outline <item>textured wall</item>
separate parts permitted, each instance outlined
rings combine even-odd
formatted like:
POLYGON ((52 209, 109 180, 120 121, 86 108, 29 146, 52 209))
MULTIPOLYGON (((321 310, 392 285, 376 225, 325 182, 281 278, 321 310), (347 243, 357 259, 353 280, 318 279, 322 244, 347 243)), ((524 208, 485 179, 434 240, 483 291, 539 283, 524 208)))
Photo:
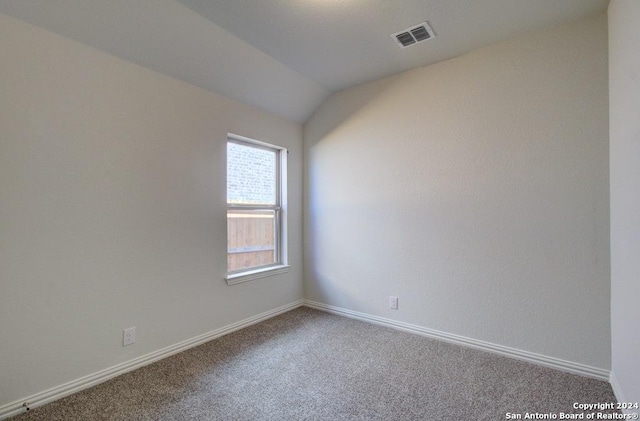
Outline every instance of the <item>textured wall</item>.
POLYGON ((640 335, 637 330, 640 325, 640 216, 640 50, 640 2, 633 0, 613 0, 609 7, 609 15, 610 141, 611 231, 611 274, 612 372, 618 387, 619 398, 629 402, 640 402, 640 335))
POLYGON ((607 19, 602 15, 487 47, 457 58, 333 94, 305 125, 306 198, 305 229, 305 295, 312 300, 605 369, 610 368, 607 59, 607 19), (389 294, 400 297, 400 310, 388 309, 389 294))
POLYGON ((4 404, 292 302, 302 298, 301 211, 302 126, 134 65, 0 14, 0 374, 0 407, 4 404), (287 273, 234 286, 225 285, 226 257, 225 149, 228 132, 281 145, 289 149, 289 230, 291 270, 287 273), (122 348, 122 328, 137 327, 137 344, 122 348))

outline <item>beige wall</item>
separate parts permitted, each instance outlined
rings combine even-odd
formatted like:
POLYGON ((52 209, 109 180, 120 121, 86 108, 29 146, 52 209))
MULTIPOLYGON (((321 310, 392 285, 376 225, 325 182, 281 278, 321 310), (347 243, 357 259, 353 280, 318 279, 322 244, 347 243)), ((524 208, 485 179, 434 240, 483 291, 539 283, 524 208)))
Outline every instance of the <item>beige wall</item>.
POLYGON ((305 297, 314 301, 607 370, 610 366, 607 57, 607 17, 602 15, 480 49, 464 56, 333 94, 305 125, 306 200, 305 223, 305 297), (388 309, 388 296, 399 296, 399 310, 388 309))
POLYGON ((640 2, 633 0, 613 0, 609 7, 609 15, 610 141, 611 231, 611 265, 612 381, 618 395, 618 399, 625 402, 640 402, 640 336, 637 331, 640 324, 640 125, 640 18, 640 2))
POLYGON ((0 405, 16 400, 255 315, 301 299, 301 198, 302 126, 161 75, 0 14, 0 405), (224 281, 226 260, 225 167, 225 144, 227 131, 289 147, 290 243, 291 272, 230 287, 224 281), (137 327, 137 344, 122 348, 122 328, 137 327))

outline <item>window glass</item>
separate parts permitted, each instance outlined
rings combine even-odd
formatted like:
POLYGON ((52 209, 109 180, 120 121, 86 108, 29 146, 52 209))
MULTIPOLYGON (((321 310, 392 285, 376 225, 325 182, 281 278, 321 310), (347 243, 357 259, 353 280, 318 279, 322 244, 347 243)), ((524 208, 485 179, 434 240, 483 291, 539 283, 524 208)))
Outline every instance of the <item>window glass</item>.
POLYGON ((275 205, 277 192, 276 173, 276 151, 249 146, 236 143, 227 142, 227 204, 262 204, 275 205))
POLYGON ((276 263, 276 226, 275 222, 276 212, 272 210, 228 210, 227 215, 228 243, 228 272, 260 266, 269 265, 276 263))
POLYGON ((260 271, 280 269, 286 265, 285 223, 283 202, 286 196, 282 174, 286 174, 285 167, 286 150, 277 146, 249 139, 229 135, 227 148, 227 281, 260 271))

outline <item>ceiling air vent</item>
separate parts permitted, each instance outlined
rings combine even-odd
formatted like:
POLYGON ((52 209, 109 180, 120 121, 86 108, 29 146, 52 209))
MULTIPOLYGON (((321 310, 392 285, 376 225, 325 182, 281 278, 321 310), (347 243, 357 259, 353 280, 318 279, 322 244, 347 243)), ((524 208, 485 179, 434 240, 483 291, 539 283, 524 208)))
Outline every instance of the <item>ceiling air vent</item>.
POLYGON ((391 35, 394 40, 399 44, 401 48, 405 48, 409 46, 413 45, 419 42, 427 40, 432 38, 436 35, 426 21, 424 23, 411 27, 407 29, 391 35))

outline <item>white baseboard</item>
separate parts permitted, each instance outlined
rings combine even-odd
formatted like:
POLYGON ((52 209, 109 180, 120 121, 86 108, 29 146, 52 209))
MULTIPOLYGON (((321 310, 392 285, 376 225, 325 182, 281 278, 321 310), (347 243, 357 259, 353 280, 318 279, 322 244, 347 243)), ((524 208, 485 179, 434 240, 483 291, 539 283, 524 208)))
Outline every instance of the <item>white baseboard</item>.
MULTIPOLYGON (((613 370, 611 370, 609 382, 610 383, 617 401, 617 402, 624 403, 628 402, 623 394, 617 379, 613 370)), ((622 413, 628 415, 636 414, 639 410, 631 409, 621 409, 622 413)))
POLYGON ((493 353, 566 372, 604 381, 609 381, 610 374, 609 370, 594 367, 543 355, 483 341, 448 333, 390 319, 359 312, 308 300, 304 300, 305 306, 332 313, 372 323, 444 341, 493 353))
POLYGON ((178 343, 83 377, 4 405, 0 407, 0 420, 17 415, 29 409, 37 407, 88 388, 125 373, 136 369, 217 338, 292 310, 303 305, 303 299, 243 320, 178 343))

